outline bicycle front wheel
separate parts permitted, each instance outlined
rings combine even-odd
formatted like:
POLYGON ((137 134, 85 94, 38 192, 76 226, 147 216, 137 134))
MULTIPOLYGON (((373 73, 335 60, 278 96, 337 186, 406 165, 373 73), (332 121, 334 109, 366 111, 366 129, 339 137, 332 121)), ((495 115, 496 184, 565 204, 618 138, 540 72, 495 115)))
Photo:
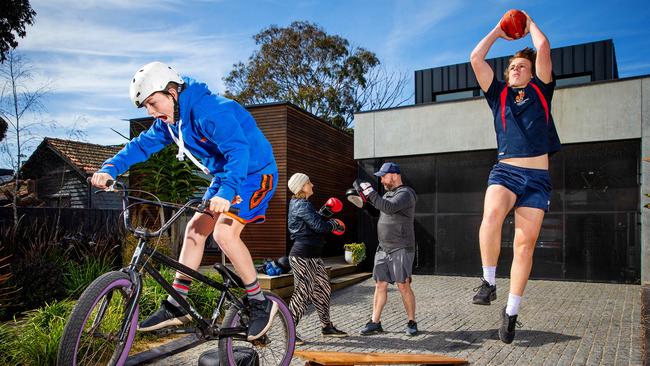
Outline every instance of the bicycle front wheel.
POLYGON ((118 338, 119 332, 127 317, 129 300, 133 285, 126 273, 114 271, 102 275, 90 284, 80 297, 71 314, 63 332, 59 348, 57 364, 61 366, 92 365, 123 365, 131 348, 137 327, 138 313, 137 304, 128 326, 126 339, 121 343, 118 338))
MULTIPOLYGON (((277 304, 278 310, 267 333, 259 339, 251 342, 230 337, 219 339, 219 352, 221 365, 252 366, 256 365, 263 366, 288 366, 292 358, 295 346, 295 326, 289 308, 281 298, 271 292, 264 292, 265 297, 277 304), (243 355, 255 355, 252 357, 239 357, 243 355)), ((222 328, 244 327, 248 326, 249 317, 246 309, 241 309, 231 306, 227 312, 222 324, 222 328)), ((240 301, 247 303, 246 294, 240 301)))

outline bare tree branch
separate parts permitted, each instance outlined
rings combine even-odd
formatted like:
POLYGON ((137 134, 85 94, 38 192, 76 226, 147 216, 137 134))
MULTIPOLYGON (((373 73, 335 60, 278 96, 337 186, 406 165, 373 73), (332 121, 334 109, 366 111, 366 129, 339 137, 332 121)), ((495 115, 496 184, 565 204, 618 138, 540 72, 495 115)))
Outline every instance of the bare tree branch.
POLYGON ((0 113, 11 127, 6 134, 14 138, 16 143, 9 143, 9 137, 3 142, 2 151, 10 162, 14 170, 14 180, 15 180, 12 205, 13 211, 14 225, 18 225, 17 202, 20 185, 20 175, 21 163, 24 156, 23 152, 29 144, 33 143, 37 138, 32 129, 35 125, 34 121, 26 124, 23 120, 27 113, 37 113, 45 109, 41 101, 49 89, 49 84, 41 85, 34 89, 29 89, 28 85, 33 81, 34 71, 28 61, 19 54, 13 50, 6 53, 6 61, 0 65, 0 79, 3 83, 2 92, 0 96, 0 113))

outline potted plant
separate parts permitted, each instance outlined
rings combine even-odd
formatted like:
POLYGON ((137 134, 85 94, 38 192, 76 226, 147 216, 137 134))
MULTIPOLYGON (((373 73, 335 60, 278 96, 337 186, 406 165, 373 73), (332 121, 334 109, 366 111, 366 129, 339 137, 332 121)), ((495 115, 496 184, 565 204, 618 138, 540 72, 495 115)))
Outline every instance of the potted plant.
POLYGON ((344 245, 345 255, 345 261, 350 264, 356 265, 365 259, 366 253, 365 243, 361 242, 362 243, 349 243, 344 245))

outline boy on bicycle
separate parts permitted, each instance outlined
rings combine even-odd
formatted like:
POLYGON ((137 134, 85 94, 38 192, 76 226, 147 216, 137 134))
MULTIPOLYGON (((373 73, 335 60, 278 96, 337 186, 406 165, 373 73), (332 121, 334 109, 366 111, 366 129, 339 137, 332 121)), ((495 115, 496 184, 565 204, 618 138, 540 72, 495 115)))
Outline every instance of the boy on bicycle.
MULTIPOLYGON (((278 306, 266 298, 261 291, 250 253, 240 235, 246 224, 263 222, 268 204, 275 190, 278 174, 271 145, 259 129, 250 113, 236 102, 212 93, 205 84, 180 75, 170 67, 160 62, 152 62, 139 69, 131 80, 130 97, 137 108, 144 107, 155 120, 151 127, 132 140, 112 158, 105 162, 100 170, 92 176, 92 185, 105 189, 107 181, 128 170, 131 165, 141 162, 170 143, 178 144, 178 160, 189 158, 201 171, 214 177, 203 198, 210 201, 209 210, 216 214, 214 218, 209 215, 196 213, 187 225, 179 262, 197 271, 200 265, 207 236, 211 234, 231 262, 246 285, 251 317, 248 333, 248 340, 257 339, 267 332, 278 306), (240 210, 237 216, 228 212, 232 204, 240 210)), ((155 313, 139 324, 139 331, 151 331, 188 322, 191 318, 170 295, 155 313)), ((183 297, 187 296, 192 279, 178 272, 172 286, 183 297)))

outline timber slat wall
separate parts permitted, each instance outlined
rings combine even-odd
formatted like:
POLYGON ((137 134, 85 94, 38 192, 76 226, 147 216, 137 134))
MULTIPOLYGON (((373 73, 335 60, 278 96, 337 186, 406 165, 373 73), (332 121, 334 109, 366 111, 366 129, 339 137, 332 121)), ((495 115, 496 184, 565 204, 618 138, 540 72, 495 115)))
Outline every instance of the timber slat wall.
POLYGON ((247 245, 253 258, 275 258, 285 255, 287 230, 286 225, 286 216, 287 204, 286 199, 287 175, 282 173, 286 171, 287 149, 287 125, 286 121, 287 115, 287 105, 279 105, 253 106, 247 108, 255 119, 259 128, 272 145, 279 173, 274 195, 266 212, 266 221, 261 224, 253 224, 247 225, 242 234, 242 239, 247 245))
MULTIPOLYGON (((314 195, 310 200, 317 210, 330 197, 338 197, 343 203, 343 211, 336 215, 345 222, 347 229, 345 235, 338 237, 330 234, 326 236, 327 245, 324 249, 324 256, 330 256, 343 254, 342 244, 355 241, 356 223, 356 208, 349 204, 345 198, 345 191, 350 188, 357 174, 356 164, 353 158, 353 136, 331 126, 298 108, 288 108, 288 116, 287 149, 288 153, 287 180, 293 173, 300 172, 307 174, 314 185, 314 195)), ((292 195, 288 193, 287 201, 292 195)))
MULTIPOLYGON (((254 258, 276 258, 287 254, 291 245, 287 229, 287 209, 291 195, 287 187, 287 180, 294 172, 302 172, 309 175, 315 186, 315 196, 310 200, 318 210, 328 197, 335 196, 344 202, 344 210, 340 216, 349 228, 343 237, 328 236, 328 245, 324 255, 343 254, 342 243, 353 241, 356 224, 355 212, 345 199, 344 194, 356 177, 356 165, 353 159, 353 137, 293 105, 286 103, 271 103, 246 107, 256 120, 258 126, 272 145, 279 172, 279 178, 276 184, 276 190, 266 213, 266 223, 247 225, 242 234, 242 239, 247 245, 254 258)), ((131 121, 132 136, 145 129, 151 124, 152 119, 137 119, 131 121)), ((209 265, 219 260, 220 256, 209 250, 204 255, 202 265, 209 265)), ((135 184, 136 174, 130 174, 131 184, 135 184)))

